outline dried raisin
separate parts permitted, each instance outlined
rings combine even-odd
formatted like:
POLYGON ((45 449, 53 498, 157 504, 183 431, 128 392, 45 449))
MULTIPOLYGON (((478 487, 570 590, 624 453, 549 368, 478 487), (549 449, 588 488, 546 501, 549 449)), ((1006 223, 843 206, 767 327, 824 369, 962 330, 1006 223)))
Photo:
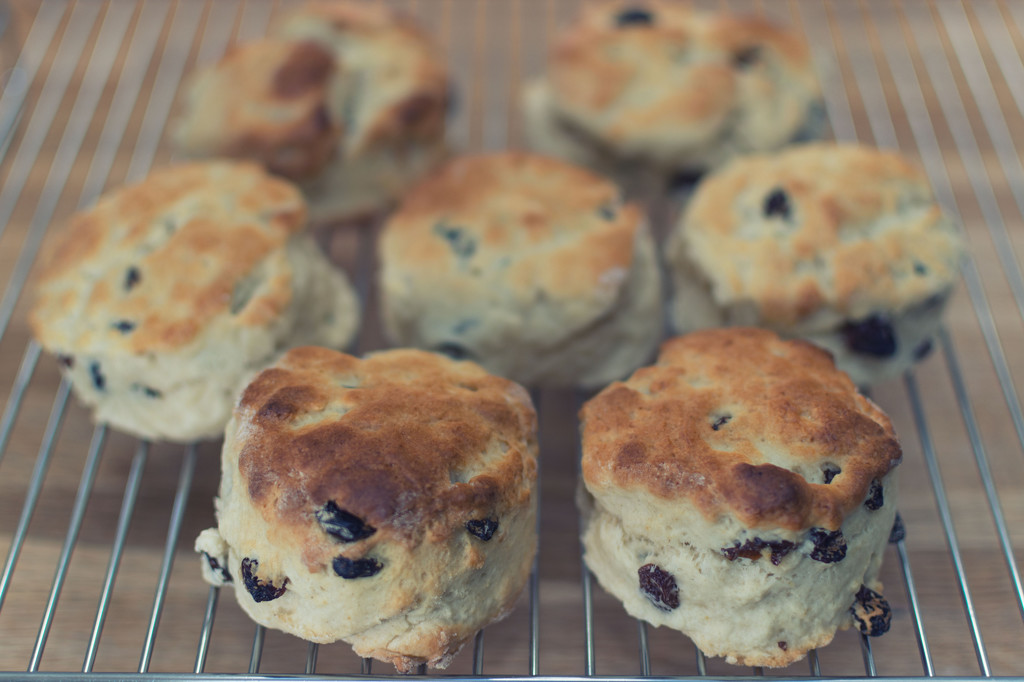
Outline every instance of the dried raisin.
POLYGON ((725 415, 717 416, 713 421, 711 426, 714 431, 718 431, 721 427, 730 421, 732 416, 727 414, 725 415))
POLYGON ((332 565, 336 574, 344 579, 355 579, 374 576, 383 568, 383 564, 377 560, 372 558, 351 559, 341 556, 337 556, 333 561, 332 565))
POLYGON ((641 590, 654 606, 662 610, 669 611, 679 608, 680 602, 678 587, 674 577, 655 564, 645 564, 638 569, 639 583, 641 590))
POLYGON ((479 320, 476 318, 468 318, 461 320, 453 326, 452 331, 457 335, 463 335, 479 325, 479 320))
POLYGON ((90 373, 92 381, 96 390, 101 391, 105 390, 106 379, 101 370, 99 362, 92 362, 90 365, 90 373))
POLYGON ((644 9, 638 7, 634 7, 621 11, 616 17, 615 22, 618 27, 635 26, 648 26, 654 24, 654 17, 652 13, 644 9))
POLYGON ((777 645, 781 651, 787 651, 788 647, 788 643, 785 641, 779 641, 778 640, 777 645))
POLYGON ((436 223, 433 229, 434 233, 446 240, 454 254, 461 259, 467 259, 473 256, 476 250, 476 241, 462 228, 448 225, 443 221, 436 223))
POLYGON ((897 512, 889 537, 889 543, 895 544, 904 540, 906 536, 905 527, 900 516, 897 512))
POLYGON ((826 465, 823 469, 823 476, 825 484, 830 484, 835 477, 841 473, 841 468, 837 466, 833 465, 826 465))
POLYGON ((148 386, 137 383, 132 383, 131 389, 143 393, 146 397, 155 399, 162 397, 162 392, 158 390, 148 386))
POLYGON ((765 218, 772 218, 777 216, 788 220, 791 216, 791 209, 788 196, 784 190, 780 188, 775 188, 765 199, 763 207, 763 213, 765 218))
POLYGON ((132 266, 127 269, 125 275, 124 284, 123 286, 126 291, 129 291, 135 287, 141 280, 141 275, 140 270, 136 267, 132 266))
POLYGON ((367 524, 363 520, 347 511, 339 508, 334 501, 328 501, 324 506, 315 512, 316 519, 325 532, 344 543, 352 543, 368 537, 376 532, 375 528, 367 524))
POLYGON ((271 601, 280 597, 286 592, 287 577, 279 588, 270 581, 262 581, 254 575, 259 566, 259 561, 255 559, 243 558, 241 562, 241 569, 244 585, 255 602, 271 601))
POLYGON ((117 330, 123 334, 129 333, 135 329, 136 325, 134 322, 127 320, 120 320, 115 322, 111 325, 113 329, 117 330))
POLYGON ((229 310, 231 314, 238 314, 246 307, 262 283, 262 279, 256 273, 251 273, 240 280, 236 283, 232 291, 229 302, 229 310))
POLYGON ((761 60, 761 47, 755 45, 746 47, 736 52, 733 57, 733 65, 739 69, 746 69, 761 60))
POLYGON ((814 544, 814 548, 810 554, 811 558, 823 563, 834 563, 846 558, 847 544, 840 530, 831 531, 821 528, 812 528, 809 533, 809 537, 814 544))
POLYGON ((459 360, 470 359, 474 356, 466 348, 458 344, 449 342, 446 342, 439 345, 435 348, 435 352, 445 355, 454 360, 459 360))
POLYGON ((219 561, 208 553, 204 551, 202 554, 206 559, 212 571, 219 573, 223 582, 228 583, 233 582, 233 579, 226 567, 220 565, 219 561))
POLYGON ((872 480, 867 498, 864 503, 866 508, 872 511, 876 511, 882 508, 884 504, 883 487, 877 479, 876 480, 872 480))
POLYGON ((497 529, 499 524, 497 520, 489 519, 483 519, 479 520, 470 520, 465 523, 468 532, 477 537, 483 541, 489 541, 493 536, 497 529))
POLYGON ((886 316, 879 314, 875 314, 859 321, 845 323, 840 329, 848 348, 862 354, 878 357, 891 357, 896 353, 897 343, 894 329, 886 316))
POLYGON ((882 635, 890 629, 892 615, 890 606, 882 595, 863 585, 855 596, 855 601, 850 609, 855 623, 860 631, 865 635, 875 637, 882 635))
POLYGON ((926 339, 915 348, 913 352, 914 361, 919 361, 930 355, 933 349, 933 343, 931 339, 926 339))
POLYGON ((761 558, 762 552, 766 548, 770 550, 770 560, 773 565, 779 565, 783 558, 795 548, 795 543, 786 540, 768 541, 755 537, 741 544, 737 541, 732 547, 720 548, 728 560, 733 561, 740 557, 755 560, 761 558))

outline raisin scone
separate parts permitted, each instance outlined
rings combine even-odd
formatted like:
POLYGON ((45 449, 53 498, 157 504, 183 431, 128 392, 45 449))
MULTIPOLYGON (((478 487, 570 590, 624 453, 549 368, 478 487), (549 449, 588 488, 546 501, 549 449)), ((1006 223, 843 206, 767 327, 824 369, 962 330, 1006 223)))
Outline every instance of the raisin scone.
POLYGON ((896 511, 895 470, 902 453, 889 419, 836 368, 827 353, 801 340, 784 341, 768 330, 735 328, 697 332, 665 342, 656 364, 636 371, 627 381, 614 383, 584 405, 581 411, 585 562, 603 587, 622 602, 631 616, 683 631, 705 653, 740 665, 781 667, 802 658, 809 649, 829 644, 837 630, 855 625, 871 636, 888 630, 890 614, 877 577, 896 511))
POLYGON ((344 274, 333 267, 305 231, 307 209, 299 191, 288 182, 272 177, 256 164, 220 161, 187 163, 160 169, 139 183, 114 190, 99 199, 95 206, 73 215, 67 228, 55 238, 39 272, 30 324, 41 346, 58 357, 63 373, 82 402, 94 409, 94 419, 146 439, 184 441, 221 437, 238 391, 252 375, 290 346, 312 344, 343 348, 355 336, 360 306, 344 274))
POLYGON ((218 528, 205 530, 196 541, 205 578, 214 585, 232 583, 239 605, 257 622, 320 644, 344 639, 359 655, 393 663, 400 672, 412 672, 419 663, 442 669, 479 629, 509 613, 528 578, 536 548, 536 416, 528 394, 520 385, 486 373, 477 365, 418 350, 389 350, 360 359, 318 347, 295 348, 245 388, 226 433, 217 510, 218 528))
POLYGON ((898 153, 850 144, 817 143, 796 147, 773 155, 751 156, 734 162, 703 180, 667 242, 666 259, 673 285, 671 317, 677 332, 717 326, 762 326, 786 336, 806 338, 832 352, 838 365, 859 385, 867 385, 898 374, 929 353, 944 309, 956 282, 964 247, 957 228, 936 203, 924 173, 898 153))
POLYGON ((393 13, 380 3, 312 2, 287 17, 267 38, 233 47, 219 62, 204 67, 191 77, 175 133, 176 144, 183 153, 195 157, 224 156, 257 160, 273 172, 300 184, 309 201, 313 223, 359 222, 388 206, 419 176, 441 162, 446 154, 444 139, 449 83, 442 56, 426 35, 404 15, 393 13))
POLYGON ((761 18, 697 11, 680 3, 646 0, 585 3, 578 20, 558 38, 551 49, 546 77, 528 84, 523 94, 527 138, 531 147, 616 177, 629 188, 653 178, 696 174, 741 154, 775 150, 795 140, 817 138, 825 125, 822 97, 807 44, 800 37, 761 18))
POLYGON ((649 360, 662 334, 661 282, 652 239, 644 215, 637 205, 622 203, 617 187, 587 171, 550 158, 512 152, 454 159, 412 190, 384 227, 379 245, 382 318, 386 331, 394 342, 473 359, 492 372, 531 386, 600 386, 624 375, 649 360))

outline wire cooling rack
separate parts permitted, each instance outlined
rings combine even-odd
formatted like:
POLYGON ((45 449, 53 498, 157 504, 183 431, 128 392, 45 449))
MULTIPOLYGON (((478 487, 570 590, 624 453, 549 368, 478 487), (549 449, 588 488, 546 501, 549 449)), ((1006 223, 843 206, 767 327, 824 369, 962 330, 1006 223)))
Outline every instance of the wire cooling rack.
MULTIPOLYGON (((895 613, 892 632, 875 641, 847 631, 803 662, 778 671, 739 668, 704 658, 683 635, 632 621, 581 566, 573 498, 577 447, 575 415, 583 396, 554 390, 535 394, 541 419, 542 484, 541 553, 527 591, 511 618, 488 628, 458 657, 447 675, 496 679, 532 676, 548 679, 731 676, 940 676, 955 678, 1024 675, 1024 599, 1017 561, 1024 540, 1024 424, 1017 384, 1024 375, 1024 279, 1014 250, 1024 238, 1024 176, 1018 145, 1024 143, 1024 3, 1014 0, 870 2, 766 1, 694 3, 769 14, 807 34, 820 68, 833 136, 901 149, 922 161, 941 203, 963 222, 972 253, 934 355, 900 380, 877 387, 873 396, 892 415, 904 444, 900 506, 908 537, 889 549, 882 575, 895 613)), ((44 0, 0 3, 0 394, 0 552, 7 551, 0 577, 0 678, 65 679, 81 671, 96 679, 178 679, 388 675, 391 667, 358 659, 342 644, 317 646, 252 625, 232 601, 202 583, 190 543, 199 529, 210 525, 219 467, 217 443, 179 447, 139 442, 91 423, 26 330, 25 284, 50 225, 111 186, 138 179, 170 157, 163 135, 182 76, 194 65, 213 60, 232 43, 260 36, 284 7, 270 2, 44 0)), ((409 0, 393 3, 417 16, 448 50, 461 101, 448 131, 454 147, 493 150, 522 145, 516 93, 524 78, 543 71, 545 43, 579 8, 570 0, 409 0)), ((373 229, 335 234, 328 245, 333 256, 353 276, 368 313, 358 348, 380 348, 373 282, 373 229)), ((685 196, 650 207, 661 232, 685 196)))

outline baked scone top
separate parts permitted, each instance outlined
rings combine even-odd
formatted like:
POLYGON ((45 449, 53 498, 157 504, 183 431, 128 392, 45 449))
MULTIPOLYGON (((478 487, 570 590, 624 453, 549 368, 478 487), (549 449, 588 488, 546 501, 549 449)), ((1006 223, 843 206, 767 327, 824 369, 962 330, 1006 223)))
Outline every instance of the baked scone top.
POLYGON ((455 158, 412 190, 386 225, 381 242, 386 277, 407 277, 420 284, 437 285, 445 295, 459 300, 481 301, 500 290, 523 304, 542 296, 576 301, 577 320, 587 320, 586 310, 603 311, 616 300, 633 261, 634 237, 643 224, 642 211, 632 204, 622 205, 616 186, 588 171, 554 159, 515 152, 455 158))
POLYGON ((389 537, 411 546, 424 540, 437 541, 465 528, 467 520, 493 519, 500 523, 503 511, 527 502, 536 474, 536 416, 527 392, 516 383, 488 374, 472 362, 456 362, 442 356, 414 349, 379 352, 362 359, 314 346, 291 350, 272 367, 261 373, 244 391, 235 412, 235 430, 227 435, 230 447, 239 448, 238 471, 254 506, 310 552, 322 550, 323 556, 305 556, 310 565, 329 559, 337 545, 325 541, 314 515, 330 502, 377 530, 370 542, 389 537))
POLYGON ((36 301, 30 315, 31 328, 44 347, 53 350, 134 354, 177 350, 221 325, 266 326, 291 302, 290 270, 283 248, 288 239, 306 226, 306 207, 300 194, 290 183, 270 177, 258 164, 219 162, 179 164, 157 170, 140 183, 119 188, 101 197, 94 206, 72 216, 66 228, 52 242, 37 274, 36 301))
POLYGON ((441 56, 423 32, 404 17, 377 3, 311 2, 286 18, 272 37, 236 46, 215 64, 203 68, 192 77, 185 108, 176 132, 176 141, 187 154, 220 155, 258 160, 273 171, 296 180, 313 176, 339 154, 351 159, 376 143, 399 143, 424 137, 435 139, 443 134, 448 82, 441 56))
POLYGON ((308 3, 284 21, 277 34, 284 38, 317 42, 335 53, 342 82, 332 95, 332 105, 340 111, 345 131, 344 146, 346 155, 357 155, 363 148, 382 142, 443 136, 449 84, 443 57, 428 35, 407 16, 390 10, 382 3, 345 2, 321 0, 308 3))
POLYGON ((762 321, 770 325, 790 325, 826 308, 854 320, 880 310, 898 312, 954 287, 964 246, 955 226, 936 203, 924 173, 898 153, 850 144, 817 143, 791 148, 777 154, 743 157, 704 179, 669 241, 668 260, 677 266, 688 259, 708 282, 718 305, 753 302, 762 321))
POLYGON ((185 112, 176 131, 176 140, 184 152, 194 155, 215 155, 257 160, 273 172, 294 179, 303 178, 316 173, 334 156, 336 144, 344 131, 341 118, 332 106, 332 81, 337 69, 333 52, 315 43, 268 38, 235 46, 216 64, 201 71, 192 78, 185 112))
POLYGON ((859 393, 846 375, 835 368, 828 353, 804 341, 784 341, 770 331, 750 328, 730 328, 697 332, 665 342, 656 364, 636 371, 627 381, 612 384, 582 407, 583 478, 592 493, 610 489, 643 490, 668 502, 692 505, 711 522, 726 514, 750 528, 775 528, 797 531, 815 527, 837 530, 849 513, 865 500, 872 482, 882 477, 901 460, 901 450, 888 417, 859 393))
POLYGON ((655 0, 629 1, 585 2, 579 20, 555 42, 549 60, 550 89, 559 112, 584 129, 616 147, 657 150, 658 145, 687 146, 709 140, 737 123, 732 119, 748 95, 760 101, 781 97, 776 71, 782 70, 794 100, 792 107, 774 110, 772 124, 792 132, 805 120, 807 104, 821 96, 807 47, 801 38, 762 19, 721 13, 697 12, 682 4, 655 0))

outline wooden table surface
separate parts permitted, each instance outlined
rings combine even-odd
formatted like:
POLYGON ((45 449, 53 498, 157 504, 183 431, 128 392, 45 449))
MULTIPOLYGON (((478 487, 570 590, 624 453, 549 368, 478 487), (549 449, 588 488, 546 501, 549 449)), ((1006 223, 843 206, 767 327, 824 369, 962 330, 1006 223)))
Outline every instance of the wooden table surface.
MULTIPOLYGON (((898 147, 923 162, 943 203, 963 219, 975 265, 958 289, 947 318, 950 341, 907 378, 878 386, 872 395, 893 417, 904 446, 900 508, 908 532, 905 548, 933 667, 938 675, 980 675, 979 647, 996 675, 1024 675, 1024 623, 970 438, 970 422, 988 466, 1016 561, 1024 544, 1024 453, 1013 419, 1021 417, 1015 397, 1024 376, 1024 324, 1015 254, 1023 240, 1024 175, 1018 158, 1024 139, 1023 3, 1015 0, 868 2, 766 1, 705 3, 771 14, 807 33, 821 68, 835 137, 898 147), (976 648, 927 462, 931 455, 940 475, 981 640, 976 648), (964 403, 954 384, 962 378, 964 403)), ((20 404, 9 396, 28 349, 26 298, 12 282, 32 259, 37 237, 103 188, 117 185, 171 158, 163 129, 183 72, 217 57, 229 43, 259 36, 282 7, 271 2, 118 2, 10 1, 0 42, 0 73, 10 87, 0 103, 0 127, 25 81, 24 106, 0 165, 0 286, 0 405, 15 419, 6 449, 0 442, 0 555, 9 557, 52 411, 56 415, 52 455, 0 613, 0 671, 23 671, 29 666, 95 429, 73 397, 61 412, 55 361, 45 355, 36 363, 20 404), (3 311, 9 300, 18 302, 5 331, 3 311)), ((212 501, 218 482, 218 443, 201 444, 191 461, 186 447, 154 445, 141 463, 137 441, 112 431, 105 438, 73 552, 41 662, 40 670, 81 671, 133 458, 145 466, 95 665, 97 671, 134 671, 139 667, 183 464, 196 463, 188 492, 149 670, 191 672, 208 594, 190 547, 197 532, 213 523, 212 501)), ((448 49, 461 104, 451 123, 451 143, 466 151, 522 147, 522 126, 515 95, 523 79, 542 71, 548 36, 573 15, 579 3, 559 0, 410 0, 395 3, 417 15, 448 49)), ((542 450, 539 661, 543 675, 583 675, 585 639, 577 519, 572 500, 576 477, 575 393, 547 391, 539 395, 542 450)), ((882 576, 896 614, 891 633, 871 643, 878 674, 920 676, 923 669, 900 558, 890 546, 882 576)), ((638 626, 595 583, 593 636, 599 675, 639 675, 638 626)), ((206 671, 248 671, 254 627, 226 592, 217 606, 206 671)), ((526 599, 509 619, 486 630, 484 672, 491 676, 528 674, 529 612, 526 599)), ((696 674, 694 646, 676 631, 649 630, 651 671, 659 676, 696 674)), ((329 237, 332 256, 357 279, 370 284, 373 230, 352 231, 329 237)), ((308 646, 289 635, 267 632, 260 671, 302 674, 308 646)), ((860 638, 846 631, 819 654, 824 675, 864 675, 860 638)), ((319 647, 317 673, 358 674, 360 661, 342 644, 319 647)), ((359 350, 381 347, 371 286, 359 350)), ((658 201, 651 212, 661 232, 683 199, 658 201)), ((709 674, 749 675, 752 671, 709 660, 709 674)), ((473 655, 466 650, 450 670, 469 674, 473 655)), ((807 662, 767 674, 807 675, 807 662)))

